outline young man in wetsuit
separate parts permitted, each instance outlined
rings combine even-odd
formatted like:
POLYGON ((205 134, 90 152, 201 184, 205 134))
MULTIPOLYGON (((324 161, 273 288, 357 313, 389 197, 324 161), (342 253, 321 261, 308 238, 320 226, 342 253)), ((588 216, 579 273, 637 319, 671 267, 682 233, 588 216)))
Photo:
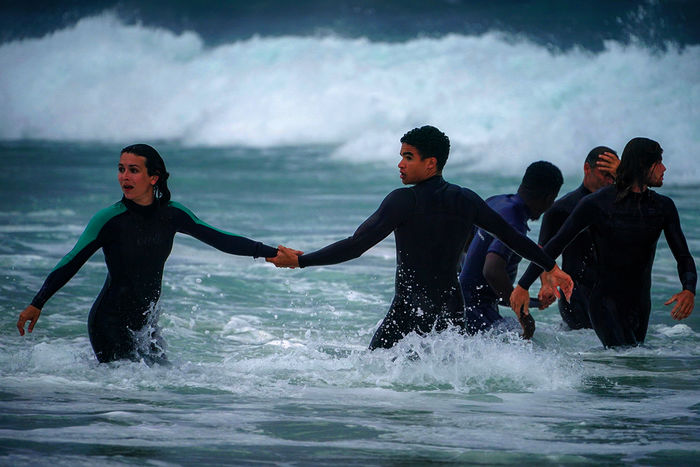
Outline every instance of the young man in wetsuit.
MULTIPOLYGON (((570 275, 574 282, 574 289, 570 300, 560 299, 558 305, 562 319, 570 329, 592 328, 588 314, 588 304, 590 292, 596 280, 594 245, 590 234, 587 230, 580 233, 562 252, 562 269, 570 275)), ((556 201, 551 208, 544 213, 541 224, 538 243, 543 246, 555 235, 583 197, 614 183, 616 170, 619 164, 617 154, 611 147, 599 146, 592 149, 586 157, 583 168, 584 174, 582 184, 556 201)), ((555 300, 553 295, 544 296, 540 294, 541 305, 547 306, 555 300)))
MULTIPOLYGON (((665 304, 676 303, 671 312, 672 319, 680 320, 689 316, 694 308, 697 273, 694 260, 688 249, 681 227, 677 210, 672 200, 649 189, 662 186, 665 167, 662 161, 662 149, 658 142, 645 138, 634 138, 625 146, 617 173, 616 183, 583 198, 558 232, 544 247, 545 252, 556 258, 578 234, 587 228, 592 236, 596 258, 596 281, 591 291, 588 313, 594 330, 605 347, 641 345, 645 339, 651 307, 651 271, 658 239, 662 231, 676 260, 682 291, 672 296, 665 304)), ((510 301, 513 309, 527 308, 529 297, 527 290, 540 272, 537 266, 531 264, 512 293, 510 301)))
POLYGON ((371 341, 370 349, 392 347, 407 334, 414 332, 421 334, 444 330, 453 325, 464 330, 464 303, 457 277, 457 265, 467 239, 476 225, 492 233, 519 254, 547 269, 544 280, 551 285, 559 284, 568 295, 574 284, 536 244, 515 230, 474 192, 445 181, 441 174, 449 153, 449 138, 432 125, 410 130, 401 138, 400 161, 398 166, 403 184, 413 186, 394 190, 386 197, 378 209, 355 231, 354 235, 315 252, 297 256, 294 251, 281 246, 278 257, 267 260, 279 267, 304 267, 335 264, 356 258, 394 231, 396 241, 397 263, 394 298, 387 314, 371 341))
MULTIPOLYGON (((511 318, 507 319, 499 315, 498 304, 508 306, 521 257, 515 253, 488 232, 478 228, 469 246, 459 279, 466 306, 466 326, 469 334, 494 328, 514 330, 522 326, 523 338, 529 339, 535 331, 534 319, 529 315, 520 315, 520 325, 511 318)), ((539 161, 530 165, 526 170, 516 194, 506 194, 493 196, 486 200, 486 204, 498 213, 515 229, 525 236, 529 228, 527 224, 528 220, 536 220, 552 205, 563 183, 563 176, 557 167, 547 161, 539 161)))

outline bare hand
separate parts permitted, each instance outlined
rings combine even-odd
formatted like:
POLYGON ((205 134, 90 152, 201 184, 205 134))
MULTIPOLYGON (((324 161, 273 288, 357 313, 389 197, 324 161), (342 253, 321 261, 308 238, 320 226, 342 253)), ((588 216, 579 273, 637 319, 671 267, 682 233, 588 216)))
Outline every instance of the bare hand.
POLYGON ((279 245, 277 255, 271 258, 266 258, 266 261, 274 264, 276 267, 281 268, 285 267, 288 268, 295 268, 299 267, 298 256, 303 254, 303 251, 296 250, 292 249, 279 245))
POLYGON ((620 164, 620 160, 614 153, 606 152, 599 155, 596 164, 597 168, 604 172, 608 172, 610 174, 614 177, 616 176, 616 171, 620 164))
POLYGON ((671 317, 676 320, 681 320, 687 318, 693 310, 695 297, 693 293, 687 290, 684 290, 679 293, 673 295, 664 305, 669 305, 674 302, 676 302, 676 304, 671 311, 671 317))
POLYGON ((540 303, 539 309, 543 310, 547 308, 557 299, 557 295, 555 290, 553 290, 550 286, 544 285, 540 288, 538 295, 538 299, 540 303))
POLYGON ((25 334, 24 324, 29 321, 28 331, 31 333, 41 313, 40 309, 30 304, 26 309, 21 312, 17 323, 17 327, 21 336, 25 334))
POLYGON ((555 264, 554 268, 548 272, 543 272, 540 277, 542 281, 543 287, 548 287, 553 290, 556 297, 559 298, 560 294, 558 289, 559 287, 569 301, 573 290, 573 282, 570 276, 562 270, 555 264))
POLYGON ((515 313, 519 321, 521 321, 521 312, 525 315, 529 315, 529 301, 530 299, 528 291, 523 288, 518 284, 513 290, 510 297, 510 305, 512 309, 515 313))

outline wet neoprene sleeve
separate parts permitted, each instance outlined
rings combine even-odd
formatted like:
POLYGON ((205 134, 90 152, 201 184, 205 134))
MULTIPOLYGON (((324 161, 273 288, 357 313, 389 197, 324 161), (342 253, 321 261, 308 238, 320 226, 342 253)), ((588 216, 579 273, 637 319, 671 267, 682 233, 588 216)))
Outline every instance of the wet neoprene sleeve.
MULTIPOLYGON (((352 236, 334 243, 317 251, 299 257, 299 267, 335 264, 356 258, 390 234, 394 229, 411 216, 416 205, 415 195, 410 188, 396 189, 386 197, 379 207, 356 231, 352 236)), ((532 241, 514 229, 479 197, 467 195, 465 189, 463 215, 474 218, 474 223, 499 239, 518 254, 550 270, 554 267, 555 262, 532 241)))
MULTIPOLYGON (((49 298, 68 282, 97 250, 105 245, 108 238, 118 238, 124 248, 138 248, 138 238, 120 238, 120 226, 132 226, 134 222, 138 223, 138 216, 129 213, 129 209, 138 210, 127 200, 123 200, 98 212, 90 221, 75 246, 57 265, 48 276, 43 285, 32 301, 32 305, 41 309, 49 298)), ((162 238, 171 238, 176 231, 189 235, 223 252, 236 255, 258 257, 274 257, 277 253, 277 249, 235 234, 223 231, 210 226, 200 220, 187 208, 177 202, 170 202, 167 207, 160 209, 166 209, 168 221, 163 221, 158 228, 162 232, 162 238)), ((128 270, 120 271, 110 270, 114 275, 129 274, 128 270)), ((111 265, 112 269, 127 266, 115 261, 111 265)), ((109 265, 109 259, 105 258, 109 265)))
MULTIPOLYGON (((663 204, 661 208, 664 214, 663 230, 668 244, 676 260, 678 273, 683 289, 688 290, 695 294, 697 278, 697 273, 694 260, 688 249, 687 243, 682 231, 677 210, 673 201, 669 198, 653 194, 658 201, 663 204)), ((545 252, 554 258, 558 257, 570 242, 583 230, 593 224, 606 221, 610 215, 605 215, 606 209, 611 209, 601 201, 605 197, 596 195, 586 198, 579 203, 559 231, 544 247, 545 252)), ((531 264, 518 282, 521 287, 528 289, 540 274, 541 269, 531 264)), ((616 251, 602 245, 604 249, 602 254, 615 255, 616 251)), ((647 247, 655 248, 656 240, 647 247)), ((598 241, 604 244, 604 239, 599 236, 598 241)))
POLYGON ((242 256, 263 257, 274 257, 277 253, 277 249, 239 235, 224 231, 213 227, 205 223, 199 219, 188 209, 184 206, 176 202, 170 202, 170 206, 174 208, 173 222, 177 231, 191 236, 225 253, 242 256))

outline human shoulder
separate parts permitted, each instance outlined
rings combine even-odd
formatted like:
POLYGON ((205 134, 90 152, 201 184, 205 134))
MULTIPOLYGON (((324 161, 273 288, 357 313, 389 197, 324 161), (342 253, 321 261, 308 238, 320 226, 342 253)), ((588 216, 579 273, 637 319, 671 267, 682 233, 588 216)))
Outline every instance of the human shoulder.
POLYGON ((178 202, 170 200, 167 204, 167 208, 171 210, 179 211, 189 215, 194 216, 194 215, 191 210, 182 204, 178 202))
POLYGON ((80 238, 77 247, 75 248, 80 249, 91 242, 96 240, 107 224, 113 219, 126 212, 127 208, 122 201, 119 201, 110 206, 100 210, 92 217, 80 238))
POLYGON ((576 189, 564 195, 557 200, 555 202, 550 209, 553 212, 562 211, 560 212, 571 213, 576 206, 583 198, 591 193, 581 185, 576 189))
POLYGON ((466 187, 464 187, 454 184, 449 184, 459 190, 461 196, 470 201, 474 201, 485 202, 483 198, 474 191, 466 187))
POLYGON ((653 205, 660 206, 664 213, 668 215, 669 214, 677 216, 677 208, 673 200, 669 197, 658 193, 650 189, 649 190, 649 197, 653 205))
POLYGON ((649 189, 648 190, 650 198, 658 202, 660 202, 669 205, 675 205, 675 204, 671 198, 665 195, 663 195, 653 190, 649 189))
POLYGON ((178 202, 170 200, 167 204, 166 208, 168 211, 170 219, 176 224, 174 225, 179 225, 183 223, 188 224, 191 222, 198 224, 204 223, 188 208, 184 205, 178 202))
POLYGON ((617 189, 615 185, 610 185, 610 186, 602 188, 596 191, 585 196, 580 200, 579 204, 607 204, 611 203, 615 201, 617 197, 617 189))
POLYGON ((100 228, 105 225, 108 221, 117 216, 127 211, 127 208, 121 200, 108 207, 102 209, 95 214, 91 219, 88 227, 96 228, 100 228))
POLYGON ((416 195, 413 189, 415 187, 401 187, 403 188, 398 188, 390 192, 384 199, 382 204, 391 203, 415 203, 416 195))

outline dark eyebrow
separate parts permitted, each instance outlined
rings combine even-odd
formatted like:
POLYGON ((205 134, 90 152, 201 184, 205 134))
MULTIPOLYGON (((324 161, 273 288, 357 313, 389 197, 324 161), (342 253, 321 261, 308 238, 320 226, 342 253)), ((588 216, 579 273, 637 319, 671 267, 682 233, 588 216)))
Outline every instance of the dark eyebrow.
POLYGON ((404 155, 413 155, 411 156, 416 155, 410 151, 403 151, 405 152, 401 153, 402 157, 404 155))

